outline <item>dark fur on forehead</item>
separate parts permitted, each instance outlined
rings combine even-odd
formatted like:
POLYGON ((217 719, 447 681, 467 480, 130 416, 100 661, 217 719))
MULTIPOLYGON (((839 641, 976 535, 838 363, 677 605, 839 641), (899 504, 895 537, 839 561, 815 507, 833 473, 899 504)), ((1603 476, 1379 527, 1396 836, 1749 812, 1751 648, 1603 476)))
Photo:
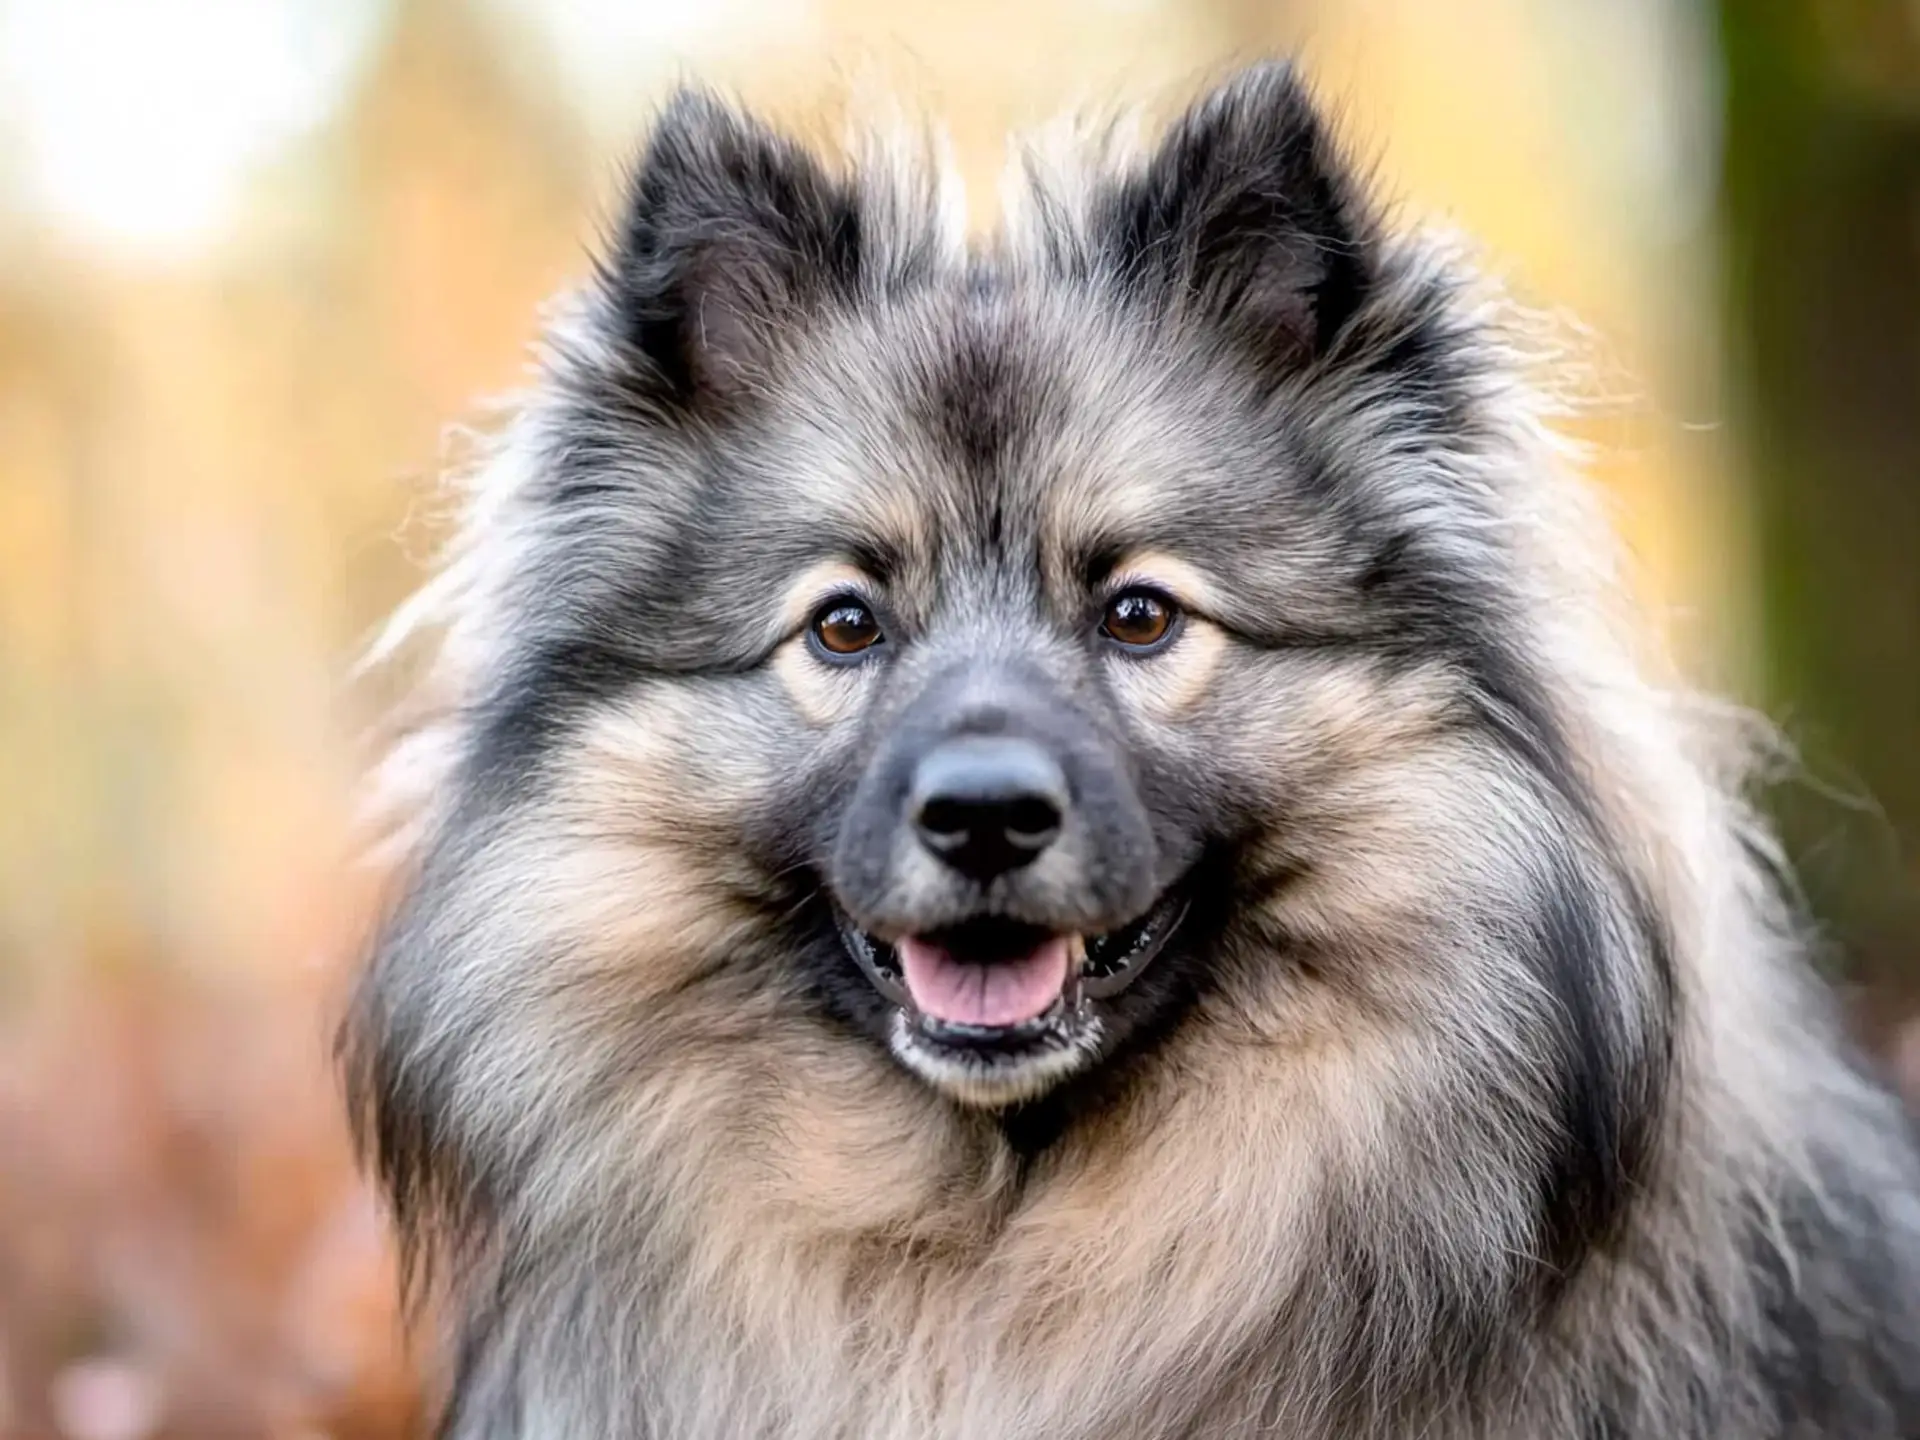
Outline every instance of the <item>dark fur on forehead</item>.
POLYGON ((859 191, 852 180, 831 175, 801 147, 700 91, 678 93, 664 109, 633 179, 619 248, 604 277, 622 326, 664 393, 681 402, 724 401, 748 389, 776 354, 783 327, 832 300, 852 297, 861 276, 864 229, 859 191))
POLYGON ((1179 120, 1143 171, 1111 187, 1098 199, 1092 221, 1093 240, 1105 263, 1138 289, 1222 323, 1263 362, 1285 372, 1320 355, 1361 303, 1367 288, 1372 227, 1304 87, 1289 66, 1269 65, 1252 69, 1212 93, 1179 120))

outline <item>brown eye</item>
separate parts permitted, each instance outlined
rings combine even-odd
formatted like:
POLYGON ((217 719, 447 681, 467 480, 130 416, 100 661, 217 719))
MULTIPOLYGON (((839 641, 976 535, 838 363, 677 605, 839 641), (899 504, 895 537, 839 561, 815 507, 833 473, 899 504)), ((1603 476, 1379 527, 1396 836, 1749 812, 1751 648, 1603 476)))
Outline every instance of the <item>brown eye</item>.
POLYGON ((830 656, 840 658, 857 656, 883 639, 879 623, 869 607, 856 599, 840 598, 829 602, 816 616, 811 627, 813 637, 819 647, 830 656))
POLYGON ((1166 639, 1172 631, 1177 613, 1171 602, 1154 592, 1143 590, 1131 590, 1122 593, 1109 602, 1104 613, 1101 628, 1104 635, 1124 646, 1139 649, 1154 647, 1166 639))

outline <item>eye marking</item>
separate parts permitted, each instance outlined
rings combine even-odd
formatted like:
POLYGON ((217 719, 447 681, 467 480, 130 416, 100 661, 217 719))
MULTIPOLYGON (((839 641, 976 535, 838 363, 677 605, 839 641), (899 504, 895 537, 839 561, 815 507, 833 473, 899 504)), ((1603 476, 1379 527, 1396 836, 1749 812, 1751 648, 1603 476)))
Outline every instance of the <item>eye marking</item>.
POLYGON ((832 664, 857 663, 886 639, 872 607, 856 595, 841 594, 829 598, 817 608, 808 626, 809 640, 817 655, 832 664))
POLYGON ((1183 612, 1172 599, 1157 589, 1135 585, 1115 594, 1105 606, 1099 629, 1104 638, 1125 650, 1137 654, 1153 653, 1166 647, 1177 632, 1183 612))

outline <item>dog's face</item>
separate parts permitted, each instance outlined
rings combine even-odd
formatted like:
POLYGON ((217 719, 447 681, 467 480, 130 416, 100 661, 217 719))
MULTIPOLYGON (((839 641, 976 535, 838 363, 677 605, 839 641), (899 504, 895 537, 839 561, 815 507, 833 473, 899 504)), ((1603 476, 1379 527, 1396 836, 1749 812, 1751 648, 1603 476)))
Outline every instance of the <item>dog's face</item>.
MULTIPOLYGON (((738 844, 795 914, 781 951, 830 1015, 856 1024, 915 1073, 963 1103, 995 1106, 1027 1099, 1107 1059, 1193 996, 1245 886, 1271 887, 1286 859, 1274 848, 1248 866, 1287 790, 1310 785, 1335 710, 1394 688, 1365 642, 1385 609, 1371 597, 1382 544, 1327 499, 1324 466, 1280 389, 1332 344, 1366 281, 1361 214, 1333 179, 1325 144, 1290 90, 1238 97, 1193 120, 1148 171, 1103 198, 1107 280, 1075 282, 986 257, 965 270, 920 274, 910 253, 877 285, 867 196, 825 179, 812 160, 722 114, 693 108, 668 117, 643 174, 634 230, 613 269, 614 315, 642 352, 596 380, 666 386, 655 413, 623 422, 607 392, 583 393, 572 423, 615 455, 671 439, 691 452, 651 515, 666 549, 609 558, 618 605, 588 618, 620 626, 621 667, 639 690, 657 674, 713 676, 715 711, 755 716, 752 732, 724 741, 738 772, 766 778, 735 816, 738 844)), ((609 454, 597 452, 571 484, 603 484, 609 454)), ((565 706, 565 679, 524 703, 565 706)))
POLYGON ((1262 70, 1197 106, 1145 163, 1097 179, 999 250, 959 255, 909 187, 833 177, 806 153, 707 101, 683 100, 665 116, 640 167, 626 227, 586 316, 557 358, 516 487, 482 520, 460 767, 366 991, 386 1145, 519 1146, 690 1065, 781 1095, 870 1073, 835 1059, 858 1052, 942 1105, 1006 1111, 1054 1092, 1100 1098, 1195 1027, 1259 1055, 1328 1055, 1379 1111, 1517 1135, 1540 1192, 1604 1211, 1645 1138, 1658 966, 1545 695, 1502 531, 1507 515, 1471 466, 1487 373, 1447 278, 1383 242, 1293 81, 1262 70))
POLYGON ((1276 766, 1294 783, 1319 742, 1305 690, 1349 671, 1312 654, 1336 638, 1358 557, 1301 493, 1307 481, 1281 427, 1248 428, 1253 382, 1196 350, 1177 360, 1112 318, 1078 316, 1070 300, 987 283, 823 327, 799 371, 756 400, 755 424, 712 474, 701 555, 674 603, 705 616, 711 652, 739 657, 741 689, 768 720, 755 770, 774 779, 742 816, 741 841, 766 873, 819 893, 789 951, 820 995, 917 1074, 963 1102, 994 1105, 1027 1098, 1111 1055, 1141 1025, 1170 1016, 1199 982, 1241 878, 1228 874, 1274 810, 1276 766))

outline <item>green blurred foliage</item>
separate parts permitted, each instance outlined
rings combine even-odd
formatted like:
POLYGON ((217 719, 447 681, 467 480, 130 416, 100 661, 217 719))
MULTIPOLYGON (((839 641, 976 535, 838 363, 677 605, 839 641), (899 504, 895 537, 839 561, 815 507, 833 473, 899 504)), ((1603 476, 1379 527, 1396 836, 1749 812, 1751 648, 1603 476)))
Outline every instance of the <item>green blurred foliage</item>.
POLYGON ((1726 77, 1723 192, 1726 322, 1747 476, 1759 536, 1768 703, 1802 749, 1806 773, 1779 788, 1778 809, 1816 913, 1830 926, 1836 966, 1883 989, 1920 990, 1920 43, 1914 7, 1903 0, 1722 0, 1719 25, 1726 77))

